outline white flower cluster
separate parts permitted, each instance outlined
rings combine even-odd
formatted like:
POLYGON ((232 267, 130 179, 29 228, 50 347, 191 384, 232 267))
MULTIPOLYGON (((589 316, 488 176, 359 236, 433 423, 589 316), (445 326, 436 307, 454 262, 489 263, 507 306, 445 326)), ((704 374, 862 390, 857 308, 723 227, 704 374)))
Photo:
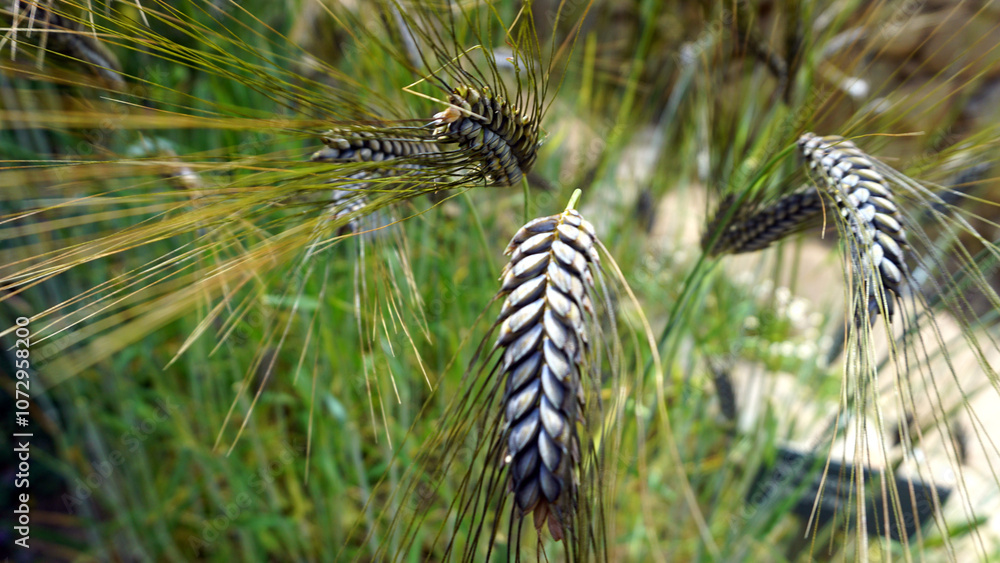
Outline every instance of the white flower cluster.
MULTIPOLYGON (((746 287, 763 310, 775 320, 787 325, 789 329, 785 340, 771 341, 762 335, 748 336, 747 348, 756 350, 762 357, 777 360, 787 358, 805 362, 815 357, 816 364, 823 366, 826 358, 822 351, 829 349, 833 342, 831 337, 823 334, 823 327, 827 319, 824 314, 814 309, 814 304, 808 299, 794 296, 790 288, 783 286, 776 286, 772 280, 755 281, 751 272, 743 272, 733 277, 733 281, 740 286, 746 287)), ((761 319, 754 314, 743 318, 743 330, 748 333, 756 334, 762 327, 761 319)))

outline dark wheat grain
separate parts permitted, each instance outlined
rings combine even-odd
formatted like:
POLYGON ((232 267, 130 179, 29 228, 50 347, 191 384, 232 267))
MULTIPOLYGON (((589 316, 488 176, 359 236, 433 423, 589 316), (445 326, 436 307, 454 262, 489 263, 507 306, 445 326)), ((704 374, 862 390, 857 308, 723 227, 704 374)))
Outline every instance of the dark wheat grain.
POLYGON ((488 182, 498 186, 510 186, 520 182, 524 174, 529 172, 535 162, 538 144, 538 125, 531 117, 499 96, 494 96, 488 88, 479 89, 463 85, 455 88, 449 97, 449 102, 452 106, 434 116, 435 136, 440 142, 458 144, 463 151, 469 152, 488 182))
POLYGON ((790 235, 802 230, 823 214, 823 200, 815 187, 808 188, 782 197, 770 205, 758 211, 744 214, 738 213, 730 221, 713 246, 708 248, 722 220, 728 214, 735 197, 729 196, 721 202, 701 241, 702 246, 711 256, 752 252, 764 249, 790 235))
POLYGON ((900 214, 885 176, 876 169, 874 161, 851 142, 837 136, 818 136, 812 133, 805 133, 798 139, 798 147, 812 170, 821 177, 847 223, 852 257, 860 272, 863 286, 868 290, 868 314, 872 323, 884 304, 887 319, 893 316, 895 298, 899 297, 905 269, 903 251, 907 244, 900 214))
POLYGON ((561 539, 564 533, 563 526, 577 501, 580 441, 576 426, 585 406, 581 376, 585 368, 585 351, 590 345, 584 316, 593 314, 592 292, 594 280, 591 268, 599 263, 593 227, 573 209, 560 214, 533 220, 520 229, 505 250, 512 257, 502 273, 501 295, 507 295, 499 320, 500 331, 496 346, 504 350, 501 368, 507 379, 504 401, 505 434, 507 445, 505 460, 510 469, 510 486, 521 515, 534 513, 536 528, 547 522, 554 539, 561 539))
MULTIPOLYGON (((413 137, 374 130, 368 131, 355 131, 333 130, 326 133, 322 139, 326 146, 313 154, 311 160, 315 162, 387 162, 386 168, 369 171, 360 171, 349 175, 344 179, 357 181, 333 189, 331 193, 331 210, 336 220, 351 216, 343 230, 357 233, 360 229, 357 216, 366 205, 364 191, 367 180, 418 168, 421 157, 439 153, 436 145, 413 137), (389 164, 390 161, 401 161, 401 164, 389 164)), ((330 180, 336 183, 343 180, 330 180)))

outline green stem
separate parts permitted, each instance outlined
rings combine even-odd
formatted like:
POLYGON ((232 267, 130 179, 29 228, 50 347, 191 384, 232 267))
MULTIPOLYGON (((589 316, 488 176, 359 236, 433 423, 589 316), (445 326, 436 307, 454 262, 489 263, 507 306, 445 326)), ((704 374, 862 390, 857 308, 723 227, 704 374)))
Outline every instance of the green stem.
POLYGON ((573 193, 566 208, 566 212, 567 211, 574 209, 579 199, 582 194, 582 190, 578 187, 573 193))
POLYGON ((532 216, 530 205, 530 191, 528 182, 527 175, 522 175, 522 182, 524 202, 524 224, 531 220, 532 216))

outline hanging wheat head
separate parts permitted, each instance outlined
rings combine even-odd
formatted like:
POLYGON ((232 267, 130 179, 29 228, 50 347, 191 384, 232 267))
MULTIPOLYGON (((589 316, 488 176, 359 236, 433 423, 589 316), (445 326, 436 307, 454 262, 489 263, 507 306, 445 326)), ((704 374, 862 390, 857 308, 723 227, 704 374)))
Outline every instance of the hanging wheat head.
POLYGON ((366 168, 326 181, 339 185, 332 189, 330 197, 331 209, 335 221, 348 221, 341 229, 357 233, 360 228, 359 218, 368 203, 365 192, 371 189, 400 187, 400 183, 381 184, 370 181, 380 178, 397 177, 415 173, 427 167, 427 159, 438 153, 438 147, 404 131, 395 131, 390 128, 371 128, 360 130, 330 130, 321 138, 325 146, 312 155, 311 161, 336 164, 351 163, 383 163, 379 167, 366 168))
POLYGON ((484 184, 503 187, 517 184, 534 165, 539 144, 538 113, 526 112, 499 93, 494 94, 488 85, 477 86, 461 85, 450 91, 448 97, 449 108, 435 114, 426 127, 413 128, 393 127, 332 131, 324 135, 325 148, 315 153, 312 160, 327 162, 381 162, 398 159, 397 168, 422 169, 429 175, 449 180, 451 185, 484 184))
MULTIPOLYGON (((840 215, 845 221, 845 232, 854 267, 859 271, 859 285, 866 298, 866 313, 858 313, 872 322, 883 309, 891 320, 903 284, 906 270, 903 251, 907 246, 903 220, 888 181, 872 159, 850 142, 838 136, 820 137, 812 133, 806 133, 799 138, 797 145, 811 172, 819 177, 823 190, 836 205, 840 215)), ((732 195, 723 200, 710 221, 702 238, 702 247, 709 255, 736 254, 761 250, 816 223, 823 216, 824 201, 819 188, 809 187, 782 197, 758 210, 732 209, 735 199, 732 195)))
POLYGON ((867 317, 872 321, 883 309, 890 320, 893 314, 895 298, 899 297, 906 269, 903 252, 906 247, 906 237, 892 191, 884 175, 876 170, 872 159, 850 142, 838 136, 818 136, 812 133, 805 133, 797 140, 798 147, 811 169, 821 177, 847 223, 849 239, 848 243, 855 266, 860 269, 862 290, 867 294, 867 317))
POLYGON ((538 124, 531 116, 508 102, 501 95, 494 95, 488 87, 480 89, 471 86, 463 85, 454 89, 448 99, 451 106, 433 117, 434 135, 441 143, 454 143, 477 164, 480 172, 488 183, 499 186, 509 186, 517 184, 534 165, 538 144, 538 124))
MULTIPOLYGON (((917 448, 940 441, 953 473, 962 475, 961 463, 947 420, 957 411, 977 419, 968 397, 997 379, 995 368, 982 358, 995 357, 998 351, 995 339, 985 335, 996 323, 987 316, 980 318, 968 302, 968 292, 982 293, 995 309, 999 301, 983 269, 996 262, 998 249, 965 219, 976 216, 943 199, 961 200, 965 194, 944 188, 930 188, 879 162, 842 137, 803 134, 796 146, 839 210, 838 225, 848 250, 849 280, 854 280, 850 310, 855 322, 847 330, 844 364, 846 389, 851 389, 845 407, 857 414, 858 442, 866 425, 888 434, 877 414, 894 395, 894 407, 903 412, 923 412, 935 422, 917 433, 923 446, 900 444, 902 460, 913 457, 917 448), (872 328, 878 315, 885 315, 884 336, 890 339, 882 361, 877 361, 875 351, 883 347, 872 328), (955 360, 960 356, 975 356, 979 368, 964 372, 955 360), (983 249, 976 253, 959 235, 976 239, 983 249), (879 387, 890 383, 896 388, 887 396, 879 387), (944 339, 942 332, 957 329, 958 336, 944 339)), ((859 509, 858 522, 866 518, 885 520, 889 511, 900 512, 908 500, 904 490, 889 482, 890 501, 866 516, 864 507, 859 509)), ((922 460, 915 463, 927 483, 947 483, 970 507, 976 504, 965 481, 943 479, 922 460)), ((996 456, 997 449, 988 439, 980 442, 983 455, 996 456)), ((940 499, 933 499, 934 517, 940 525, 943 512, 940 499)), ((865 496, 865 478, 854 478, 859 498, 865 496)), ((859 463, 871 455, 862 445, 855 455, 859 463)), ((969 518, 980 508, 969 509, 969 518)))

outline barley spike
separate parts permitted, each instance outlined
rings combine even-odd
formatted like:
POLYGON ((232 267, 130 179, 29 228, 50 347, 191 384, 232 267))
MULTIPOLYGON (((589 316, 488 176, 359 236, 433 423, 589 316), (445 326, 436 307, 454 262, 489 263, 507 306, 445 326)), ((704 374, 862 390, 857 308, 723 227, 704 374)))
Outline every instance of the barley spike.
POLYGON ((805 228, 822 215, 823 207, 822 197, 814 186, 782 197, 770 205, 758 211, 747 214, 737 213, 712 247, 708 247, 723 217, 729 212, 734 200, 733 196, 729 196, 721 202, 701 241, 702 247, 711 256, 752 252, 764 249, 788 236, 805 228))
POLYGON ((466 85, 455 88, 449 96, 451 107, 435 115, 431 125, 435 127, 434 136, 440 143, 457 144, 461 150, 470 153, 489 183, 499 186, 511 186, 520 182, 524 174, 529 172, 535 162, 538 144, 538 124, 526 113, 510 104, 501 97, 493 95, 487 86, 480 90, 466 85))
POLYGON ((425 154, 432 154, 438 152, 435 144, 423 141, 415 137, 409 137, 375 131, 354 131, 330 130, 322 138, 325 147, 314 153, 312 160, 322 162, 378 162, 395 159, 409 158, 425 154))
POLYGON ((906 238, 899 211, 894 201, 893 193, 884 175, 878 171, 873 160, 851 142, 838 136, 818 136, 812 133, 805 133, 798 140, 798 147, 811 169, 821 177, 847 223, 853 257, 857 259, 864 285, 868 287, 868 313, 872 323, 880 310, 879 302, 884 300, 887 317, 891 319, 906 269, 903 252, 906 247, 906 238), (879 286, 886 289, 889 293, 879 292, 879 286))
MULTIPOLYGON (((56 53, 63 56, 67 62, 81 64, 100 79, 107 86, 113 89, 122 90, 126 89, 126 84, 120 73, 121 67, 114 53, 110 50, 80 23, 49 8, 44 7, 38 2, 29 7, 33 11, 29 20, 41 31, 39 41, 40 57, 46 52, 56 53)), ((14 3, 7 11, 13 14, 15 21, 18 17, 18 4, 14 3)))
MULTIPOLYGON (((423 155, 438 154, 438 148, 435 144, 423 141, 417 138, 374 130, 347 131, 343 130, 330 130, 321 138, 325 146, 312 155, 311 160, 315 162, 383 162, 397 160, 417 160, 423 155)), ((332 190, 330 208, 336 220, 357 213, 366 206, 366 201, 363 192, 365 186, 364 180, 392 174, 392 170, 359 171, 346 177, 357 181, 332 190)), ((360 230, 358 219, 355 217, 341 230, 356 233, 360 230)), ((421 167, 418 162, 409 162, 393 167, 405 169, 421 167)))
POLYGON ((333 215, 334 219, 341 219, 347 217, 351 217, 344 226, 339 229, 338 234, 353 233, 358 233, 361 229, 359 220, 356 215, 366 206, 367 202, 365 197, 357 191, 361 188, 362 184, 349 184, 346 189, 336 189, 331 190, 331 197, 330 210, 333 215))
POLYGON ((503 402, 507 451, 505 461, 510 469, 510 487, 521 517, 533 512, 536 529, 547 523, 553 538, 563 539, 564 527, 578 500, 580 445, 576 422, 583 420, 584 398, 581 377, 586 367, 585 352, 590 346, 584 315, 592 315, 594 280, 591 268, 600 265, 593 226, 571 209, 560 214, 533 220, 522 227, 515 235, 504 253, 512 257, 502 272, 500 295, 506 298, 498 319, 499 333, 495 347, 503 350, 500 369, 507 379, 503 402))

